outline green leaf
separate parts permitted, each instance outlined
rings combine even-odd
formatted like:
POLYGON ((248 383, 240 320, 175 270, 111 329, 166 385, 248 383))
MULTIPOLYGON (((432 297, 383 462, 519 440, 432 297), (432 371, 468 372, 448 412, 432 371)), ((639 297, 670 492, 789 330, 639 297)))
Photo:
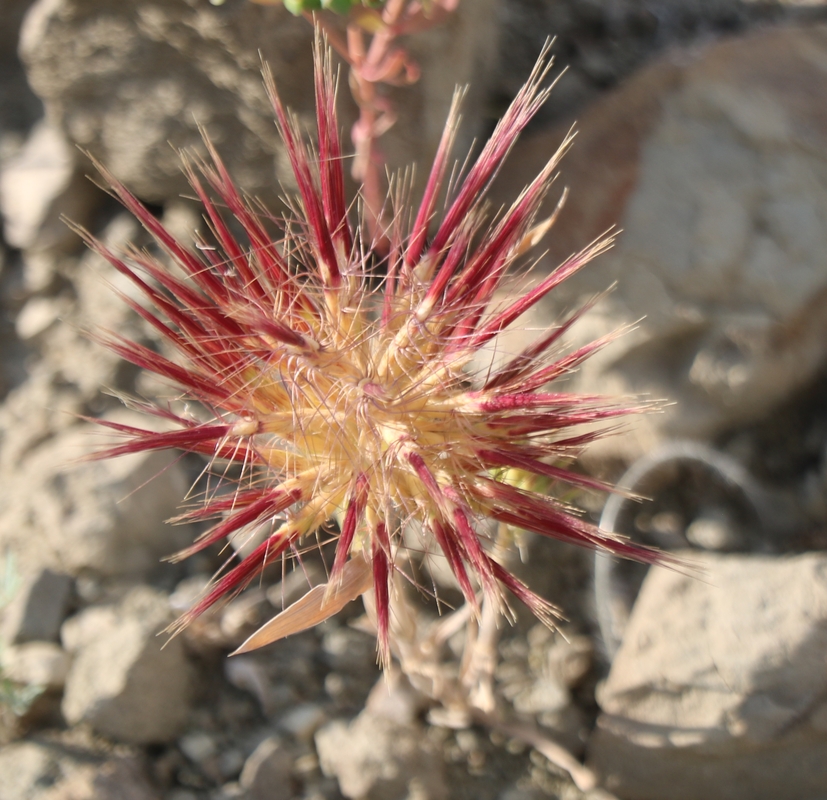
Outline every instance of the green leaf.
POLYGON ((328 10, 341 15, 348 14, 353 7, 362 6, 373 8, 377 8, 383 6, 384 0, 282 0, 285 7, 294 15, 300 15, 305 12, 320 10, 328 10))
POLYGON ((44 693, 45 687, 37 685, 19 685, 3 677, 0 677, 0 705, 4 706, 10 710, 15 716, 20 717, 26 713, 37 698, 44 693))
POLYGON ((297 16, 307 11, 321 10, 322 6, 320 0, 283 0, 285 6, 289 12, 297 16))
POLYGON ((322 0, 322 7, 339 14, 347 14, 353 6, 359 3, 355 0, 322 0))

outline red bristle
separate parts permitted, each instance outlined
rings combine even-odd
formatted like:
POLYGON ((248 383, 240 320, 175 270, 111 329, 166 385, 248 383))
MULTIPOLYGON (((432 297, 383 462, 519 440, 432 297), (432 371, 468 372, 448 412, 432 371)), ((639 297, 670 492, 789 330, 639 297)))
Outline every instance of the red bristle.
POLYGON ((542 535, 594 549, 604 549, 613 554, 621 557, 634 559, 648 564, 669 563, 670 556, 658 550, 634 543, 629 540, 602 532, 598 527, 558 509, 551 499, 488 479, 482 479, 470 490, 480 502, 486 506, 489 514, 498 521, 542 535))
POLYGON ((192 451, 206 441, 224 438, 232 428, 228 425, 205 425, 158 433, 147 432, 137 435, 128 443, 108 448, 99 455, 103 458, 111 458, 131 453, 167 449, 181 449, 187 451, 192 451))
POLYGON ((560 611, 552 604, 532 591, 522 582, 501 565, 487 556, 490 563, 490 567, 497 580, 502 584, 540 620, 550 627, 553 627, 554 623, 562 618, 560 611))
POLYGON ((437 543, 446 559, 456 579, 467 602, 474 608, 475 612, 479 612, 478 602, 463 562, 462 552, 457 543, 456 532, 449 524, 444 524, 438 520, 434 520, 431 524, 430 528, 434 535, 437 543))
POLYGON ((594 257, 595 245, 571 257, 535 287, 530 290, 487 323, 473 338, 469 346, 475 349, 482 347, 495 336, 521 316, 561 283, 583 267, 594 257))
POLYGON ((369 486, 368 477, 362 473, 357 476, 355 485, 347 506, 339 540, 337 544, 335 557, 329 580, 331 585, 335 584, 340 578, 346 562, 350 554, 350 550, 358 524, 361 522, 367 502, 369 486))
POLYGON ((319 138, 320 173, 322 193, 322 206, 328 226, 334 240, 339 242, 343 253, 349 254, 353 246, 347 214, 342 166, 342 153, 335 107, 336 93, 328 54, 322 43, 321 39, 317 37, 314 50, 315 72, 316 113, 319 138))
POLYGON ((422 256, 428 232, 440 194, 459 121, 459 109, 463 92, 455 91, 447 119, 417 214, 411 230, 405 255, 405 266, 410 269, 416 266, 422 256))
POLYGON ((106 346, 126 360, 142 368, 167 378, 187 388, 204 400, 217 401, 226 399, 227 395, 220 385, 170 361, 159 354, 140 344, 112 335, 100 337, 106 346))
POLYGON ((172 631, 179 631, 225 596, 239 594, 258 575, 270 564, 283 555, 292 544, 298 533, 282 536, 277 542, 271 537, 260 545, 234 568, 220 578, 206 595, 184 614, 173 626, 172 631))
POLYGON ((470 208, 477 203, 488 185, 496 174, 509 151, 520 134, 544 100, 547 94, 539 89, 539 85, 547 73, 551 63, 543 63, 544 53, 527 84, 522 88, 499 123, 463 182, 459 191, 441 223, 428 252, 432 257, 441 252, 451 239, 454 232, 468 213, 470 208))
POLYGON ((377 639, 380 662, 384 665, 390 665, 390 585, 391 575, 388 531, 384 522, 378 522, 372 538, 373 543, 371 555, 373 571, 375 602, 377 622, 377 639))
POLYGON ((515 448, 508 450, 504 449, 500 450, 482 449, 477 451, 476 455, 487 468, 513 468, 520 469, 533 474, 548 477, 565 483, 603 492, 610 491, 612 487, 604 482, 582 474, 576 473, 568 469, 547 464, 525 453, 525 448, 515 448))
POLYGON ((246 297, 252 292, 265 302, 269 295, 267 287, 262 286, 248 262, 249 256, 253 254, 273 288, 289 296, 293 295, 291 279, 287 265, 280 253, 277 245, 248 207, 234 185, 223 163, 209 140, 205 139, 215 167, 201 166, 202 173, 236 220, 240 223, 250 241, 250 249, 247 253, 235 243, 232 235, 225 227, 219 213, 214 210, 210 217, 212 223, 227 251, 232 257, 232 264, 242 278, 239 288, 246 297))
POLYGON ((213 544, 246 527, 252 527, 266 523, 298 501, 303 498, 301 490, 285 491, 276 489, 259 496, 255 501, 232 513, 224 520, 200 536, 193 545, 180 551, 171 559, 176 562, 202 551, 213 544))
MULTIPOLYGON (((173 522, 198 521, 215 517, 226 512, 247 507, 260 501, 264 493, 272 498, 283 493, 281 488, 272 489, 258 487, 245 490, 236 489, 223 495, 210 497, 204 501, 204 505, 190 510, 175 518, 173 522)), ((300 490, 296 496, 296 503, 301 497, 300 490)))
POLYGON ((589 310, 593 307, 594 301, 585 305, 569 316, 566 320, 552 328, 548 333, 526 348, 519 354, 497 370, 487 379, 482 391, 498 389, 517 383, 522 377, 537 371, 539 357, 564 336, 577 321, 589 310))
POLYGON ((93 163, 115 193, 120 201, 173 259, 191 272, 196 272, 203 266, 196 257, 172 236, 158 219, 101 164, 96 159, 92 158, 93 163))
POLYGON ((276 114, 278 127, 298 186, 309 231, 312 235, 312 241, 318 250, 319 264, 326 286, 332 289, 341 285, 341 274, 331 236, 325 218, 322 201, 314 184, 306 149, 295 126, 282 104, 271 75, 268 70, 265 74, 265 80, 269 96, 276 114))

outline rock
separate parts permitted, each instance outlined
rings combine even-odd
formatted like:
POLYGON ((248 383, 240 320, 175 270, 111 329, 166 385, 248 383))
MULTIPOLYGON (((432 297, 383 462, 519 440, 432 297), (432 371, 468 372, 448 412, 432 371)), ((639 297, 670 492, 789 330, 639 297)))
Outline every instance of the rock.
POLYGON ((603 712, 589 744, 589 762, 609 790, 629 800, 688 800, 696 797, 758 800, 787 797, 815 800, 822 797, 827 775, 823 754, 827 741, 827 673, 824 669, 824 655, 827 651, 827 557, 823 553, 781 558, 691 553, 694 562, 703 567, 703 580, 668 570, 650 570, 636 604, 620 650, 598 698, 603 712))
POLYGON ((313 703, 303 703, 292 708, 280 717, 278 721, 279 727, 297 739, 310 739, 318 728, 326 721, 326 715, 321 707, 313 703))
POLYGON ((230 782, 223 785, 210 795, 210 800, 246 800, 246 794, 243 788, 236 782, 230 782))
POLYGON ((542 712, 537 716, 538 723, 544 728, 549 730, 554 741, 561 745, 578 758, 582 758, 586 744, 593 727, 593 722, 580 706, 573 703, 569 704, 557 710, 542 712))
MULTIPOLYGON (((641 392, 678 401, 658 416, 648 415, 638 428, 638 453, 663 435, 709 437, 734 424, 757 419, 808 381, 827 357, 827 278, 822 261, 827 242, 827 122, 819 111, 827 102, 827 25, 759 30, 688 51, 676 51, 640 71, 616 91, 597 101, 579 121, 580 133, 562 166, 563 179, 573 190, 548 241, 548 266, 554 265, 616 224, 624 230, 615 248, 566 284, 527 324, 548 324, 563 308, 618 281, 617 289, 599 302, 572 343, 643 321, 583 367, 572 389, 613 394, 641 392)), ((539 133, 514 153, 514 168, 501 173, 509 197, 559 145, 565 130, 539 133)))
POLYGON ((337 627, 330 626, 323 631, 322 646, 327 664, 334 670, 344 673, 357 674, 363 674, 375 660, 375 642, 362 632, 345 626, 337 627))
POLYGON ((12 247, 26 248, 37 240, 37 234, 51 203, 67 185, 74 170, 72 153, 60 130, 43 120, 33 130, 20 154, 8 163, 0 174, 0 211, 3 215, 3 233, 6 240, 12 247))
POLYGON ((228 642, 235 642, 239 644, 256 630, 265 621, 262 613, 269 608, 263 588, 256 587, 233 599, 222 609, 220 623, 220 631, 226 638, 228 642))
POLYGON ((146 587, 139 587, 131 591, 120 605, 103 613, 95 608, 80 613, 80 621, 72 623, 66 637, 75 650, 73 663, 68 676, 62 708, 68 724, 88 723, 97 731, 118 741, 140 744, 169 741, 179 734, 189 715, 193 672, 179 637, 165 641, 157 636, 172 619, 166 596, 146 587), (98 626, 84 625, 83 617, 91 612, 98 626))
POLYGON ((418 725, 400 725, 391 719, 363 712, 349 724, 339 721, 328 724, 317 733, 315 739, 321 767, 324 774, 338 779, 341 792, 347 797, 362 800, 403 800, 413 795, 430 800, 438 800, 449 796, 444 774, 444 764, 440 754, 435 752, 418 725))
POLYGON ((66 620, 61 629, 60 636, 62 644, 66 651, 73 654, 83 648, 93 644, 103 631, 116 627, 118 619, 118 612, 117 607, 110 605, 100 605, 86 608, 82 611, 66 620))
POLYGON ((32 742, 18 742, 0 748, 0 783, 3 787, 4 800, 29 800, 37 786, 54 782, 53 771, 53 761, 47 748, 32 742))
POLYGON ((294 756, 278 737, 268 737, 259 744, 244 764, 239 781, 240 786, 249 793, 250 800, 270 800, 276 792, 287 794, 290 785, 294 756))
POLYGON ((512 787, 504 791, 498 796, 497 800, 538 800, 542 796, 539 789, 516 787, 512 787))
MULTIPOLYGON (((118 293, 145 306, 146 300, 132 282, 97 254, 87 250, 77 262, 63 260, 58 276, 72 284, 71 309, 63 309, 62 324, 47 329, 37 342, 45 365, 53 372, 55 379, 77 387, 84 397, 89 398, 100 408, 100 392, 106 388, 132 394, 141 392, 136 385, 138 369, 125 363, 122 358, 83 331, 113 331, 132 340, 157 345, 158 339, 150 330, 148 325, 118 297, 118 293)), ((138 247, 146 244, 147 240, 136 221, 128 213, 117 214, 97 236, 110 248, 121 253, 131 244, 138 247)), ((31 259, 25 264, 28 270, 31 259)))
POLYGON ((77 151, 67 142, 61 130, 49 121, 45 119, 35 126, 20 153, 7 163, 0 174, 0 211, 3 215, 5 240, 12 246, 25 250, 31 249, 43 252, 64 252, 79 248, 79 240, 61 219, 62 214, 80 224, 86 224, 97 203, 103 196, 85 176, 89 167, 78 165, 77 151))
POLYGON ((224 749, 217 755, 216 764, 219 773, 223 779, 238 778, 244 766, 245 762, 244 752, 237 748, 224 749))
POLYGON ((225 677, 234 686, 243 691, 248 692, 256 698, 263 713, 268 716, 275 712, 277 705, 277 693, 270 680, 269 674, 260 661, 254 657, 241 655, 226 661, 224 668, 225 677))
MULTIPOLYGON (((82 412, 82 399, 73 387, 57 385, 52 372, 40 363, 30 365, 23 379, 6 395, 0 407, 0 472, 12 480, 19 474, 22 463, 34 449, 52 435, 67 428, 76 423, 77 416, 82 412)), ((0 484, 0 494, 4 486, 0 484)))
POLYGON ((572 635, 567 638, 557 637, 547 653, 548 672, 558 680, 562 686, 570 689, 579 685, 592 668, 594 649, 591 638, 583 635, 572 635))
MULTIPOLYGON (((189 533, 166 525, 165 521, 175 514, 189 484, 177 455, 170 453, 139 453, 104 462, 71 463, 101 444, 99 429, 84 423, 37 446, 0 485, 0 545, 13 553, 23 574, 44 568, 65 571, 74 575, 86 570, 108 576, 143 576, 157 568, 159 559, 191 540, 189 533)), ((138 424, 146 425, 143 417, 138 424)))
POLYGON ((590 637, 577 634, 569 630, 552 631, 544 625, 538 623, 526 634, 529 647, 528 664, 535 675, 554 680, 564 689, 571 689, 576 687, 590 671, 593 663, 593 645, 590 637))
POLYGON ((34 297, 27 302, 15 319, 15 331, 19 339, 23 341, 32 340, 58 322, 67 310, 67 304, 60 299, 48 297, 34 297))
POLYGON ((10 644, 18 644, 37 640, 46 642, 57 641, 61 625, 66 617, 71 599, 73 583, 72 578, 65 574, 44 569, 26 581, 18 591, 13 601, 5 611, 3 632, 5 641, 10 644))
MULTIPOLYGON (((216 6, 195 0, 113 2, 109 0, 39 0, 27 15, 21 34, 21 52, 31 85, 72 141, 91 152, 144 199, 160 203, 190 192, 180 170, 177 150, 188 147, 204 151, 198 126, 203 124, 237 181, 248 191, 275 202, 280 182, 294 186, 263 87, 261 60, 271 67, 282 97, 306 126, 313 118, 312 29, 306 20, 292 16, 279 4, 228 3, 216 6)), ((497 29, 494 0, 477 0, 473 7, 461 5, 447 23, 405 42, 421 65, 422 78, 414 86, 391 90, 399 120, 380 145, 394 169, 418 160, 422 180, 438 143, 455 85, 474 82, 465 109, 460 148, 466 151, 482 117, 485 77, 494 67, 497 29)), ((342 130, 349 130, 356 117, 344 80, 340 96, 343 103, 342 130)))
POLYGON ((208 761, 216 755, 217 747, 214 737, 203 731, 195 731, 182 737, 178 742, 178 746, 187 758, 194 762, 199 764, 208 761))
POLYGON ((30 127, 42 114, 42 105, 33 93, 27 83, 25 74, 17 53, 18 35, 24 16, 33 0, 7 0, 0 5, 0 81, 0 171, 6 162, 16 156, 23 144, 26 132, 30 127))
POLYGON ((366 710, 373 716, 387 719, 401 727, 409 725, 414 725, 416 721, 430 705, 428 698, 414 688, 407 676, 400 672, 393 672, 388 675, 382 675, 376 683, 368 696, 365 705, 366 710))
POLYGON ((63 780, 55 786, 37 796, 37 800, 158 800, 158 794, 152 787, 135 762, 122 759, 112 760, 97 764, 83 764, 69 772, 63 780))
POLYGON ((211 575, 204 573, 200 573, 183 579, 176 586, 169 598, 169 603, 174 612, 178 614, 182 614, 195 604, 205 591, 210 584, 211 579, 211 575))
MULTIPOLYGON (((139 316, 113 295, 113 288, 134 299, 138 293, 128 280, 91 251, 80 258, 66 257, 58 260, 30 251, 25 254, 21 286, 18 264, 13 262, 9 283, 4 284, 4 306, 9 317, 16 311, 16 338, 11 328, 3 339, 4 371, 15 388, 0 387, 5 399, 0 408, 0 472, 15 477, 31 453, 55 434, 77 424, 77 418, 92 413, 102 416, 110 408, 120 408, 116 400, 102 397, 102 388, 130 394, 138 393, 137 369, 126 366, 120 357, 102 347, 87 334, 93 324, 151 346, 155 341, 139 316)), ((127 214, 116 215, 98 234, 107 245, 117 250, 132 242, 137 246, 147 243, 136 221, 127 214)), ((67 461, 80 454, 72 452, 67 461)))
POLYGON ((28 643, 4 648, 2 652, 2 671, 5 678, 24 685, 39 686, 49 689, 63 689, 70 664, 68 654, 59 646, 51 642, 28 642, 28 643))
POLYGON ((610 3, 593 0, 504 0, 500 9, 500 61, 497 88, 499 96, 511 97, 516 93, 533 65, 533 61, 548 36, 555 35, 554 51, 558 65, 566 68, 547 106, 541 111, 542 119, 571 120, 590 99, 633 74, 670 45, 689 41, 702 42, 739 32, 751 26, 817 19, 823 14, 823 3, 794 0, 642 0, 614 0, 610 3))
POLYGON ((557 712, 569 704, 570 700, 569 694, 565 687, 561 685, 559 681, 550 676, 540 676, 528 687, 514 696, 513 701, 514 708, 517 712, 527 714, 537 714, 545 712, 557 712))
POLYGON ((309 560, 302 564, 302 568, 289 571, 282 580, 266 589, 266 599, 273 607, 281 611, 306 594, 309 589, 328 580, 320 565, 309 560))
POLYGON ((129 757, 108 755, 84 750, 75 746, 69 747, 24 740, 0 748, 0 783, 3 800, 159 800, 159 796, 151 787, 138 761, 129 757))
POLYGON ((591 669, 593 652, 590 638, 583 636, 554 632, 539 623, 529 630, 526 639, 528 650, 527 657, 508 658, 499 663, 496 674, 503 696, 511 701, 515 710, 520 713, 541 716, 550 721, 549 727, 558 727, 560 722, 577 716, 566 712, 572 702, 569 690, 577 686, 591 669))
POLYGON ((174 789, 165 795, 165 800, 199 800, 198 795, 190 790, 182 789, 174 789))

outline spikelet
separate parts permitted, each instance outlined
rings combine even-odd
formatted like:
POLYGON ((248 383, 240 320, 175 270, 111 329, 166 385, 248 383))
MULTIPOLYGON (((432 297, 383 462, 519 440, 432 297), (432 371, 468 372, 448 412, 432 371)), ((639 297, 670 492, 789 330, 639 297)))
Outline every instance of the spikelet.
POLYGON ((521 132, 546 98, 545 82, 551 63, 546 49, 527 82, 453 192, 440 221, 437 211, 449 167, 460 99, 457 93, 419 207, 393 207, 387 255, 374 253, 347 206, 330 55, 317 44, 315 80, 318 152, 306 142, 267 73, 266 84, 298 189, 290 214, 267 219, 237 190, 215 150, 207 143, 211 160, 185 167, 212 233, 211 247, 185 248, 105 167, 100 170, 122 204, 138 218, 177 269, 174 273, 147 253, 118 254, 85 233, 87 244, 137 285, 149 303, 125 299, 178 353, 173 359, 111 333, 106 344, 128 361, 170 381, 206 411, 209 420, 144 406, 176 427, 162 433, 102 421, 126 439, 100 456, 174 448, 237 464, 241 475, 234 492, 212 495, 183 518, 216 521, 180 558, 266 525, 272 531, 260 545, 221 574, 199 602, 179 622, 184 625, 222 598, 242 590, 269 565, 290 554, 336 518, 339 532, 328 584, 250 644, 249 648, 328 617, 347 601, 372 588, 375 597, 380 657, 388 661, 392 586, 405 523, 417 519, 432 548, 442 550, 469 604, 478 607, 477 587, 499 602, 507 590, 550 624, 556 610, 493 559, 479 530, 484 519, 652 563, 663 557, 598 529, 555 500, 509 479, 513 472, 591 488, 597 483, 560 465, 598 434, 580 426, 614 419, 633 410, 602 399, 548 390, 549 382, 569 372, 605 343, 601 340, 561 356, 559 340, 578 315, 552 326, 522 353, 482 376, 473 375, 468 365, 502 331, 612 243, 608 238, 590 244, 512 302, 495 308, 492 301, 509 267, 549 226, 536 217, 570 137, 513 204, 492 220, 486 219, 485 192, 521 132))

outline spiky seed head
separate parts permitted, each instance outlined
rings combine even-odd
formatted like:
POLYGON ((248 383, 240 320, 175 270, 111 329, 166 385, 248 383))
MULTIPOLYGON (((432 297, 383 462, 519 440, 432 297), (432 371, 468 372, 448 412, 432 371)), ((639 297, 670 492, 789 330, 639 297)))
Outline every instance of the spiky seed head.
POLYGON ((180 621, 184 625, 221 598, 241 590, 272 563, 290 555, 332 519, 338 520, 338 540, 326 590, 309 593, 301 612, 312 625, 370 587, 374 590, 380 655, 388 659, 391 585, 406 522, 417 519, 430 548, 442 550, 468 602, 477 607, 476 584, 491 598, 501 599, 503 586, 549 623, 556 610, 500 565, 485 546, 479 523, 486 518, 535 533, 654 562, 658 555, 601 532, 555 500, 513 480, 514 472, 590 487, 596 483, 559 465, 597 434, 576 431, 581 425, 611 419, 629 411, 601 399, 548 390, 549 382, 567 373, 603 344, 602 340, 560 356, 559 339, 578 315, 554 325, 523 352, 483 376, 471 374, 470 363, 498 334, 611 243, 609 238, 591 244, 510 303, 493 309, 492 301, 509 267, 548 226, 535 219, 570 137, 515 202, 492 221, 487 220, 483 196, 516 139, 547 96, 543 85, 551 64, 546 49, 530 77, 450 197, 440 221, 437 215, 458 116, 457 94, 420 205, 413 211, 400 190, 392 197, 386 254, 372 250, 346 201, 330 56, 317 44, 316 63, 317 150, 306 142, 266 72, 266 83, 299 191, 287 214, 264 215, 238 191, 208 140, 210 161, 186 161, 186 169, 210 230, 210 246, 185 247, 105 168, 99 167, 117 197, 140 221, 178 269, 174 272, 146 252, 116 253, 86 233, 87 244, 138 285, 150 304, 125 299, 178 353, 170 358, 112 333, 104 336, 108 345, 127 360, 178 385, 186 398, 206 409, 209 419, 145 404, 144 409, 175 424, 163 433, 103 421, 127 440, 101 453, 102 457, 173 447, 240 465, 235 492, 212 495, 184 518, 218 520, 179 558, 266 525, 271 529, 264 542, 221 574, 200 601, 180 621), (376 263, 382 265, 383 281, 376 282, 376 263))

